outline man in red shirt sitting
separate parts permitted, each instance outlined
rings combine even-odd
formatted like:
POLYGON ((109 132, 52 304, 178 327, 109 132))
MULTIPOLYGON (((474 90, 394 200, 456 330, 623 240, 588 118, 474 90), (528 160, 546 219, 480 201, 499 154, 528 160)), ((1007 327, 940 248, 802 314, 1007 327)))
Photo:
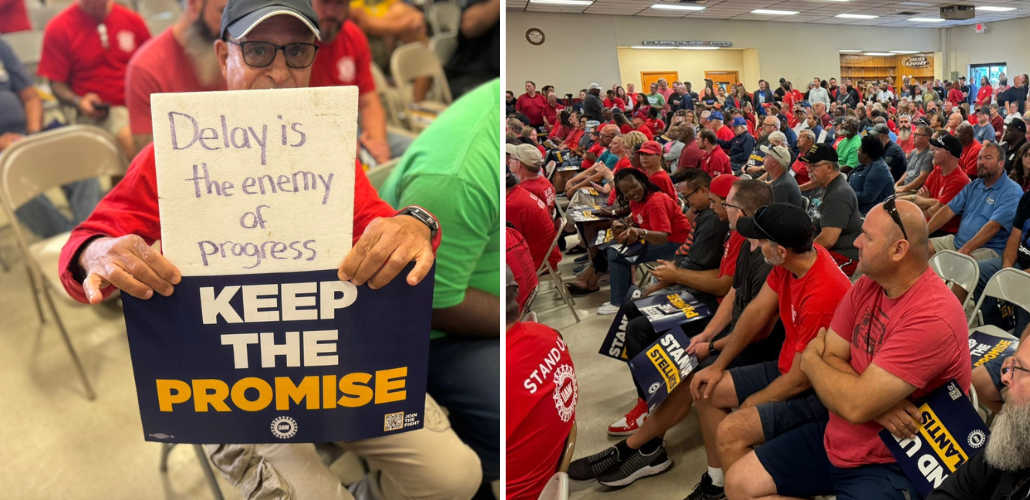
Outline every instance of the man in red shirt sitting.
POLYGON ((514 148, 509 165, 510 170, 518 179, 520 186, 535 195, 541 200, 545 202, 548 214, 553 214, 555 202, 555 191, 553 185, 540 173, 543 159, 538 149, 530 144, 521 144, 514 148))
MULTIPOLYGON (((125 177, 101 202, 90 217, 72 232, 59 258, 60 277, 67 292, 78 301, 96 304, 116 288, 137 298, 148 299, 156 293, 167 296, 173 293, 182 276, 173 264, 149 246, 162 235, 153 145, 144 148, 131 164, 125 177)), ((317 40, 317 17, 306 0, 229 0, 219 32, 223 35, 214 45, 229 90, 306 87, 315 50, 304 50, 317 40), (248 43, 266 43, 283 46, 284 50, 248 51, 245 56, 240 39, 248 43), (265 16, 247 16, 263 9, 265 16)), ((471 498, 480 485, 481 465, 476 453, 459 439, 431 397, 426 398, 426 429, 348 443, 359 455, 374 456, 382 469, 358 483, 368 489, 370 481, 392 493, 386 497, 420 496, 422 491, 433 491, 441 498, 471 498)), ((398 212, 379 198, 361 168, 354 169, 353 249, 343 257, 337 276, 358 286, 381 287, 393 280, 408 262, 417 262, 405 279, 408 284, 423 280, 435 261, 434 248, 439 244, 440 232, 433 216, 415 206, 398 212)), ((312 445, 300 444, 220 444, 207 446, 211 459, 232 484, 251 489, 246 495, 252 498, 282 496, 284 488, 290 488, 296 498, 351 498, 329 468, 310 465, 321 463, 312 445)))
POLYGON ((977 160, 982 144, 975 139, 974 132, 972 126, 967 123, 963 122, 956 129, 955 137, 959 140, 963 149, 962 154, 959 160, 959 167, 972 179, 977 179, 977 160))
POLYGON ((544 127, 548 132, 558 124, 558 112, 566 108, 557 101, 557 96, 553 91, 546 95, 547 103, 543 111, 544 127))
POLYGON ((713 111, 709 117, 709 127, 716 135, 718 139, 727 143, 731 142, 735 136, 735 132, 731 128, 724 125, 724 118, 722 113, 718 111, 713 111))
POLYGON ((828 329, 822 329, 800 354, 800 367, 829 412, 829 419, 805 424, 772 440, 738 461, 728 473, 726 493, 736 499, 807 497, 836 494, 840 498, 901 500, 921 497, 877 433, 886 429, 899 439, 914 437, 923 418, 913 402, 953 380, 966 393, 971 382, 971 365, 965 316, 960 302, 928 265, 928 228, 918 207, 910 202, 889 200, 869 211, 855 245, 860 251, 858 270, 863 274, 839 304, 828 329))
POLYGON ((731 174, 732 172, 730 159, 727 154, 718 144, 718 140, 716 134, 710 130, 704 129, 698 135, 698 145, 705 153, 702 159, 700 168, 713 177, 723 174, 731 174))
POLYGON ((360 132, 359 143, 380 163, 386 163, 392 158, 400 158, 414 140, 410 135, 388 131, 386 123, 386 115, 378 95, 370 67, 373 62, 367 38, 358 26, 350 19, 350 0, 312 0, 312 6, 319 18, 320 41, 309 83, 310 87, 335 86, 357 86, 359 91, 358 107, 360 132))
MULTIPOLYGON (((920 189, 916 194, 903 198, 914 203, 922 210, 927 221, 954 198, 965 186, 971 182, 968 175, 960 168, 959 159, 961 157, 962 147, 958 139, 947 134, 941 134, 938 138, 929 140, 935 166, 920 189)), ((956 216, 942 226, 936 235, 940 235, 957 233, 961 220, 961 216, 956 216)))
POLYGON ((575 368, 568 349, 559 332, 543 324, 532 322, 519 322, 519 307, 516 301, 520 288, 509 269, 507 273, 506 343, 507 397, 506 438, 506 499, 511 500, 536 500, 552 475, 557 471, 558 463, 575 420, 575 412, 579 397, 575 368))
POLYGON ((552 266, 556 266, 562 259, 561 251, 555 246, 551 246, 556 240, 556 228, 547 210, 545 203, 535 195, 518 184, 518 180, 509 168, 506 179, 506 197, 505 201, 506 221, 510 225, 524 236, 530 248, 535 268, 539 269, 546 258, 552 266))
POLYGON ((38 74, 50 80, 52 91, 60 102, 77 110, 79 123, 99 126, 115 136, 121 148, 130 159, 135 154, 125 96, 126 69, 130 59, 139 47, 151 37, 141 17, 134 12, 110 0, 79 0, 54 17, 46 26, 38 74))
POLYGON ((226 90, 226 86, 213 45, 217 39, 221 16, 227 0, 189 0, 181 17, 173 26, 142 45, 129 62, 127 69, 125 83, 126 102, 134 147, 137 153, 153 141, 151 106, 151 94, 226 90))

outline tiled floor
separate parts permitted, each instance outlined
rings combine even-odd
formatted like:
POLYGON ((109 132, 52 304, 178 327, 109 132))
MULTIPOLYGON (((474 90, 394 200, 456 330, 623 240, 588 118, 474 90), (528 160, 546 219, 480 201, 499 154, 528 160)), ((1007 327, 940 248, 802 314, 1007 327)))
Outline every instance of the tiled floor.
MULTIPOLYGON (((628 368, 624 363, 599 354, 598 349, 615 315, 598 316, 596 308, 609 299, 607 285, 603 285, 600 292, 576 299, 576 309, 582 321, 577 324, 569 310, 554 291, 549 279, 541 287, 541 291, 532 309, 537 312, 539 321, 560 330, 568 344, 576 368, 579 391, 579 400, 576 414, 578 437, 574 458, 580 458, 597 452, 616 443, 619 439, 607 436, 607 426, 624 415, 635 403, 636 395, 628 368)), ((687 496, 707 466, 696 414, 693 410, 686 419, 667 434, 668 452, 674 463, 673 467, 662 475, 641 480, 623 489, 612 489, 593 482, 572 482, 570 489, 572 499, 601 499, 608 500, 631 499, 681 499, 687 496)), ((573 256, 567 256, 559 266, 566 280, 573 280, 573 256)), ((569 237, 570 245, 575 237, 569 237)))

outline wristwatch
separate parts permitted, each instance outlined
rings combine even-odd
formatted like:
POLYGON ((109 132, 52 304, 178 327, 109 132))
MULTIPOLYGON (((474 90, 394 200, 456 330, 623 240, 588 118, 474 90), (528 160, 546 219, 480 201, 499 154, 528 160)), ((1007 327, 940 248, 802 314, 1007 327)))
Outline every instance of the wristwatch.
POLYGON ((720 351, 719 350, 715 348, 714 341, 709 343, 709 356, 713 356, 718 355, 720 351))
POLYGON ((431 239, 435 237, 439 230, 439 224, 435 217, 427 211, 417 206, 409 206, 400 211, 395 215, 405 215, 413 217, 427 226, 431 231, 431 239))

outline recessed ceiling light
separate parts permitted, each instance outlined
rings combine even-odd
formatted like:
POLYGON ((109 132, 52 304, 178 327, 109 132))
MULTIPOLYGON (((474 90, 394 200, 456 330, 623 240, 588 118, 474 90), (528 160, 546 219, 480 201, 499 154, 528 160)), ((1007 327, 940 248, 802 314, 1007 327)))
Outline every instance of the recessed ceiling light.
POLYGON ((1016 8, 1010 7, 985 6, 984 6, 980 7, 975 7, 975 9, 980 11, 997 12, 1006 12, 1016 10, 1016 8))
POLYGON ((577 6, 588 6, 594 4, 593 0, 530 0, 530 3, 537 4, 554 5, 577 6))
POLYGON ((629 48, 635 49, 668 50, 674 49, 677 47, 657 46, 632 46, 629 48))
POLYGON ((651 6, 652 9, 665 10, 672 10, 695 11, 700 11, 705 9, 705 6, 687 5, 663 4, 659 3, 651 6))
POLYGON ((751 14, 770 15, 795 15, 799 13, 798 11, 775 10, 761 9, 751 10, 751 14))
POLYGON ((851 49, 843 49, 838 51, 841 53, 861 53, 862 51, 863 50, 851 49))
POLYGON ((919 51, 899 50, 892 50, 891 53, 898 54, 915 54, 921 52, 919 51))
POLYGON ((936 18, 921 18, 915 17, 917 18, 910 18, 906 21, 913 22, 918 22, 933 23, 942 22, 946 19, 936 18))
POLYGON ((862 55, 871 56, 891 56, 895 55, 895 54, 888 52, 866 52, 862 55))
POLYGON ((839 14, 835 16, 836 18, 855 19, 874 19, 880 17, 875 15, 851 14, 839 14))
POLYGON ((701 46, 684 46, 682 47, 677 47, 678 49, 687 50, 717 50, 721 47, 701 46))

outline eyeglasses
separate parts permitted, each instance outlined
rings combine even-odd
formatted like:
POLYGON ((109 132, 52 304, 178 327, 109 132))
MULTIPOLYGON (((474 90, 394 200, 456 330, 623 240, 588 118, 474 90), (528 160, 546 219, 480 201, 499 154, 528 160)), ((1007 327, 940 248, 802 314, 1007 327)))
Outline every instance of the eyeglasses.
POLYGON ((278 51, 283 50, 287 67, 298 69, 307 68, 313 63, 318 46, 313 44, 305 43, 296 43, 280 46, 270 42, 256 41, 239 42, 231 40, 225 40, 229 43, 240 47, 245 63, 251 67, 262 68, 271 65, 275 58, 278 51))
POLYGON ((697 188, 688 194, 687 193, 684 197, 685 199, 690 197, 696 193, 702 188, 700 187, 697 188))
POLYGON ((731 208, 735 209, 739 211, 746 217, 747 215, 746 211, 741 207, 734 205, 728 203, 722 202, 722 206, 726 208, 731 208))
POLYGON ((1012 373, 1013 378, 1016 374, 1011 372, 1015 371, 1024 372, 1030 373, 1030 370, 1020 367, 1015 365, 1014 362, 1010 362, 1012 358, 1008 359, 1001 369, 1001 373, 1003 376, 1012 373))
POLYGON ((891 217, 901 230, 906 241, 908 241, 907 233, 904 227, 896 206, 895 199, 896 201, 894 194, 885 200, 883 204, 884 209, 891 217))

